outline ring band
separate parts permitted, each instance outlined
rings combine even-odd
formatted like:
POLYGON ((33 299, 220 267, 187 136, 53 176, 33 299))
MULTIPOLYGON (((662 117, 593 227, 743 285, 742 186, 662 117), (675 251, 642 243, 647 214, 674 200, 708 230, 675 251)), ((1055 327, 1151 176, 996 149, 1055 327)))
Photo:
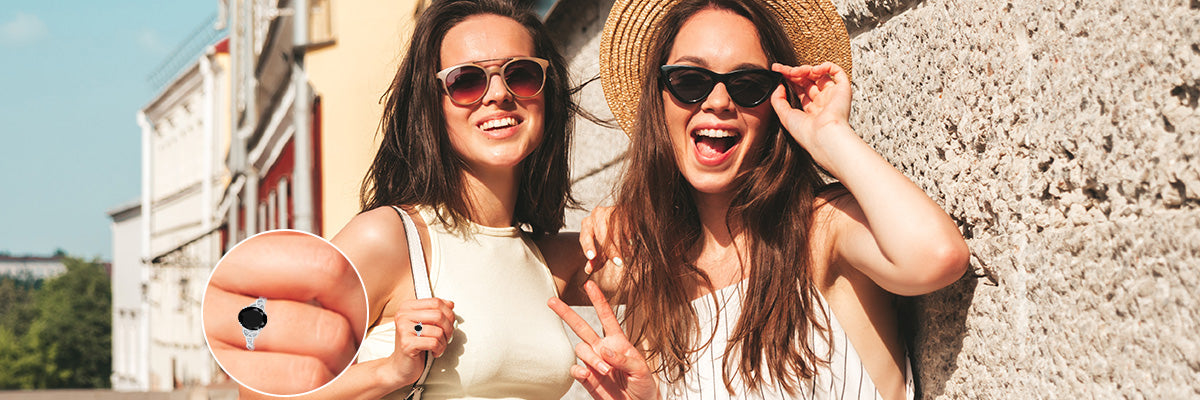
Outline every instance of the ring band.
POLYGON ((423 329, 423 325, 421 322, 417 322, 413 329, 415 333, 415 335, 419 337, 422 336, 424 328, 423 329))

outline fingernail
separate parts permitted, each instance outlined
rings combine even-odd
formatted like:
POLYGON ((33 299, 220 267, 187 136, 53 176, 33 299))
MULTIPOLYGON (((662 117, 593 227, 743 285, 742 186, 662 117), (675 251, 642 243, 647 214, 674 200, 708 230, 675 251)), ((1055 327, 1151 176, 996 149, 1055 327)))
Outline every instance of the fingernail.
POLYGON ((605 363, 604 362, 600 362, 597 367, 600 372, 607 375, 611 371, 611 367, 605 363))
POLYGON ((588 260, 590 260, 594 259, 595 255, 595 252, 591 250, 587 250, 585 254, 588 260))
POLYGON ((619 266, 623 266, 623 261, 621 257, 614 257, 612 260, 615 265, 619 266))
POLYGON ((585 274, 589 274, 589 276, 592 272, 592 268, 590 263, 589 263, 585 266, 584 270, 585 274))

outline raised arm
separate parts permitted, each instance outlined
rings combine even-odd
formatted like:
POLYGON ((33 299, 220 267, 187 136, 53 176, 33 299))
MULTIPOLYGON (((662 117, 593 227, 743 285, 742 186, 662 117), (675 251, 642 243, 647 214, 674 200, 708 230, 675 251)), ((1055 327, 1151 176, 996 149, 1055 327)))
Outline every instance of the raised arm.
POLYGON ((832 254, 863 272, 884 289, 900 295, 919 295, 939 289, 957 280, 966 269, 969 253, 964 240, 950 217, 919 188, 878 154, 851 129, 848 122, 851 94, 849 75, 835 64, 825 63, 817 66, 790 67, 776 64, 773 69, 784 74, 786 82, 799 97, 803 110, 793 108, 788 104, 782 87, 776 90, 771 101, 781 121, 796 141, 809 152, 817 163, 828 171, 846 187, 852 196, 833 201, 829 221, 833 243, 832 254))

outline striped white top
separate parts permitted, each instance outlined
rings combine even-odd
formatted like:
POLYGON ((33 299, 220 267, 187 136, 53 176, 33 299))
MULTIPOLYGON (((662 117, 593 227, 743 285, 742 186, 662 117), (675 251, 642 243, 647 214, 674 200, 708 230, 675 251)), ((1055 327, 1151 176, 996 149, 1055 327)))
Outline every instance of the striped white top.
MULTIPOLYGON (((712 294, 692 301, 697 311, 702 332, 707 335, 715 323, 716 331, 712 343, 700 352, 696 362, 682 385, 668 385, 664 382, 662 389, 668 399, 728 399, 732 398, 793 399, 858 399, 869 400, 882 399, 837 319, 828 308, 822 296, 818 302, 831 319, 830 324, 833 352, 828 368, 818 366, 816 377, 803 382, 799 391, 791 396, 780 386, 769 381, 761 393, 748 393, 740 378, 734 373, 732 384, 735 394, 731 397, 724 385, 722 371, 723 355, 741 312, 744 281, 716 291, 712 294), (710 296, 715 296, 718 301, 716 306, 710 296)), ((817 355, 829 354, 829 345, 823 336, 814 331, 812 344, 817 355)), ((906 357, 906 399, 914 399, 914 389, 911 366, 906 357)))

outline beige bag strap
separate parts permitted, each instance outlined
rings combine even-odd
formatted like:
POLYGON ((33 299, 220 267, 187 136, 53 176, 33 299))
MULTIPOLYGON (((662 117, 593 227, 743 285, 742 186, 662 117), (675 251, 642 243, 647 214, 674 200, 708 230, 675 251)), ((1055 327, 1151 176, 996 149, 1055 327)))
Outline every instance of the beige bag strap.
MULTIPOLYGON (((417 300, 432 297, 432 289, 429 280, 419 233, 411 217, 397 206, 391 206, 401 217, 404 224, 409 250, 411 270, 417 300)), ((430 372, 435 358, 431 352, 426 351, 425 357, 426 361, 424 369, 420 377, 413 385, 412 390, 406 399, 411 400, 420 400, 424 390, 424 383, 430 372)))

